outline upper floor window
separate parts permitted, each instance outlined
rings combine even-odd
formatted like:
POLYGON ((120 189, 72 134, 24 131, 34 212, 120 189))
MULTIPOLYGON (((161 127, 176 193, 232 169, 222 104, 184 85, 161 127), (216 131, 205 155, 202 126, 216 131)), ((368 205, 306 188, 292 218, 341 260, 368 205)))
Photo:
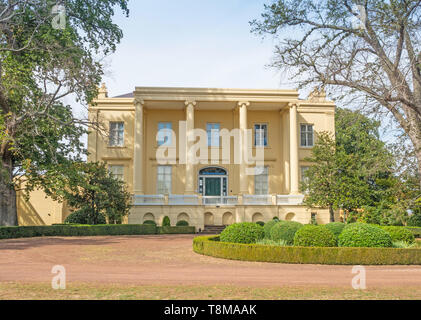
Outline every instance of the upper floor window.
POLYGON ((208 146, 219 147, 220 129, 220 124, 218 123, 207 123, 207 130, 208 146))
POLYGON ((172 167, 170 166, 158 166, 157 169, 157 194, 170 194, 171 192, 172 178, 172 167))
POLYGON ((256 168, 255 183, 255 195, 267 195, 269 191, 268 188, 268 167, 259 167, 261 168, 256 168), (263 168, 263 173, 262 171, 263 168))
POLYGON ((158 146, 159 146, 163 145, 168 146, 172 144, 172 123, 170 122, 159 122, 158 125, 158 131, 157 138, 158 146))
POLYGON ((109 165, 109 172, 116 178, 122 180, 124 180, 124 166, 122 165, 109 165))
POLYGON ((110 122, 109 142, 109 146, 123 146, 124 144, 124 122, 110 122))
POLYGON ((313 147, 314 143, 313 125, 311 124, 301 124, 300 126, 301 146, 302 147, 313 147))
POLYGON ((267 134, 268 136, 267 124, 255 124, 254 127, 254 142, 255 146, 267 146, 268 144, 268 139, 267 134))

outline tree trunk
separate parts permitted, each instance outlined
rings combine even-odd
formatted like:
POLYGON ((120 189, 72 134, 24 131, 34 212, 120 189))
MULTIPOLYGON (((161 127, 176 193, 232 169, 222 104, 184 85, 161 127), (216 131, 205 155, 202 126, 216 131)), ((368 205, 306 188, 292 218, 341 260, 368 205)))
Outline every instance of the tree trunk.
POLYGON ((332 205, 329 205, 330 221, 331 222, 335 222, 334 211, 332 205))
POLYGON ((13 179, 12 168, 12 158, 8 159, 3 159, 2 163, 0 163, 0 226, 16 226, 18 223, 17 217, 16 198, 16 192, 12 183, 13 179))
POLYGON ((418 177, 420 186, 421 188, 421 117, 413 111, 409 111, 407 114, 408 116, 409 130, 407 130, 407 133, 414 147, 416 157, 418 161, 418 177))

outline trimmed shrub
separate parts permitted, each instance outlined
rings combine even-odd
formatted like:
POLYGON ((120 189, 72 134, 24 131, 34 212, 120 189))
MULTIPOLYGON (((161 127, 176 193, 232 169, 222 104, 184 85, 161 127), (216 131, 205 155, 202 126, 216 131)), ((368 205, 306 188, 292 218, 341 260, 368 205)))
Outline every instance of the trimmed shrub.
POLYGON ((378 226, 361 223, 353 223, 346 226, 338 238, 338 245, 341 247, 392 247, 392 239, 390 235, 385 231, 378 226))
MULTIPOLYGON (((88 224, 88 218, 86 212, 82 210, 77 210, 72 213, 67 217, 66 218, 64 222, 70 224, 88 224)), ((100 214, 98 218, 98 224, 106 224, 106 220, 104 216, 105 215, 100 214)))
POLYGON ((325 227, 329 229, 335 236, 337 239, 338 237, 345 227, 345 224, 341 222, 332 222, 325 225, 325 227))
POLYGON ((276 219, 269 221, 265 224, 263 228, 264 228, 265 238, 270 239, 270 232, 272 227, 280 221, 278 220, 274 220, 276 219))
POLYGON ((262 221, 258 221, 255 223, 261 226, 264 227, 265 223, 262 221))
POLYGON ((408 229, 412 234, 413 232, 414 237, 417 238, 421 238, 421 228, 419 227, 406 227, 406 229, 408 229))
POLYGON ((409 244, 413 244, 415 242, 415 238, 412 232, 407 229, 403 227, 395 226, 382 226, 381 228, 387 232, 391 237, 392 238, 392 242, 401 242, 399 241, 405 242, 409 244))
POLYGON ((421 265, 421 248, 399 249, 401 248, 375 248, 353 247, 306 247, 284 246, 252 244, 240 244, 219 242, 218 237, 212 236, 208 237, 203 236, 197 237, 193 240, 193 249, 196 253, 214 257, 234 260, 268 262, 299 264, 315 264, 338 265, 421 265))
POLYGON ((304 226, 301 223, 292 221, 280 221, 273 226, 270 231, 270 239, 274 241, 284 240, 289 244, 287 245, 292 245, 294 241, 294 239, 295 233, 304 226))
POLYGON ((409 226, 417 227, 421 227, 421 214, 412 214, 409 218, 407 224, 409 226))
POLYGON ((193 226, 160 226, 162 227, 157 227, 157 234, 194 234, 195 232, 195 227, 193 226))
POLYGON ((168 216, 165 216, 163 219, 162 226, 171 226, 170 219, 168 216))
POLYGON ((335 247, 337 243, 337 240, 334 234, 327 227, 323 226, 310 225, 306 225, 298 230, 295 234, 294 239, 294 246, 315 247, 335 247))
POLYGON ((155 221, 151 220, 147 220, 142 223, 144 224, 155 225, 156 226, 157 225, 155 221))
POLYGON ((231 225, 224 229, 220 235, 220 242, 243 243, 247 244, 254 243, 264 238, 264 232, 263 227, 255 223, 248 222, 236 223, 231 225))
POLYGON ((177 222, 176 225, 177 226, 188 226, 189 225, 187 221, 183 220, 181 220, 177 222))

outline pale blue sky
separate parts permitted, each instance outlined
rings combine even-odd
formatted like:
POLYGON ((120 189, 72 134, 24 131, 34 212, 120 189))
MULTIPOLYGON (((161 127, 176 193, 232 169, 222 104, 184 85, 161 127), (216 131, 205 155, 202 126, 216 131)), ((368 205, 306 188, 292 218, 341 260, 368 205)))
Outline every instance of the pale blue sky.
POLYGON ((249 21, 259 17, 263 10, 263 4, 269 2, 260 0, 169 0, 131 0, 129 4, 130 16, 126 18, 119 14, 115 20, 121 27, 125 36, 114 54, 107 59, 107 74, 104 80, 112 96, 134 91, 135 86, 181 86, 204 87, 249 88, 293 88, 294 86, 286 85, 286 78, 275 70, 267 67, 271 60, 274 44, 270 38, 264 40, 250 31, 249 21))

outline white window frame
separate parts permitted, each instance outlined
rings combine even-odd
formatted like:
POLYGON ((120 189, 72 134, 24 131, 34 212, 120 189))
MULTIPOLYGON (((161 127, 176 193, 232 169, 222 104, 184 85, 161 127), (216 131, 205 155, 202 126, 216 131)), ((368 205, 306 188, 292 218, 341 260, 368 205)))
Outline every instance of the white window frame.
POLYGON ((112 147, 123 147, 124 145, 124 137, 125 125, 123 121, 111 121, 109 124, 109 146, 112 147))
POLYGON ((164 165, 160 166, 157 166, 157 194, 171 194, 172 186, 172 166, 164 165), (165 187, 160 187, 163 186, 165 187))
MULTIPOLYGON (((256 174, 254 177, 254 194, 257 195, 268 195, 269 193, 269 171, 268 166, 264 166, 266 167, 263 167, 264 172, 261 174, 256 174)), ((256 172, 259 169, 255 168, 256 172)))
POLYGON ((300 125, 300 146, 304 148, 310 148, 314 146, 314 124, 302 123, 300 125))
POLYGON ((158 122, 157 137, 157 145, 160 146, 171 146, 172 144, 172 122, 158 122))
POLYGON ((255 123, 253 127, 254 131, 254 146, 259 147, 264 146, 262 147, 267 147, 268 145, 268 124, 266 123, 255 123), (256 128, 257 125, 260 128, 256 128), (261 127, 265 127, 265 129, 263 128, 261 127), (263 135, 262 133, 263 131, 263 135))

